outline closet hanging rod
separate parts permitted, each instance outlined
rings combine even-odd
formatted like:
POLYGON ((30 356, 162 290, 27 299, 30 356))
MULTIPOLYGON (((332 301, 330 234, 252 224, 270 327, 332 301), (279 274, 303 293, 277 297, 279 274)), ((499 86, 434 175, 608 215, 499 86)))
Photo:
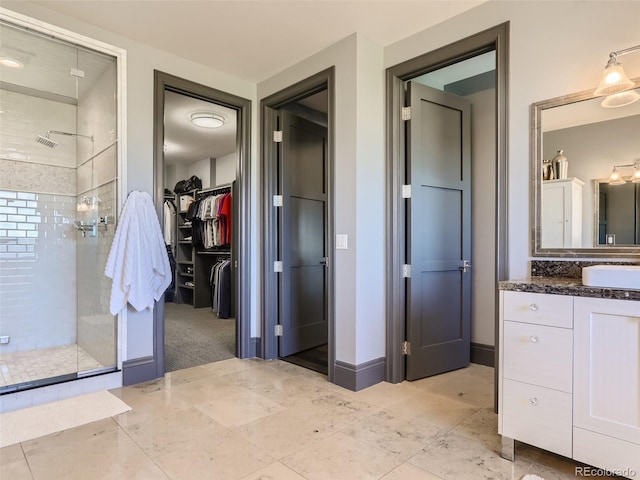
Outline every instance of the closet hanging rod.
POLYGON ((225 185, 220 185, 215 187, 199 190, 197 193, 198 195, 208 193, 213 193, 219 191, 231 191, 232 184, 227 184, 225 185))
POLYGON ((196 251, 197 254, 216 255, 229 255, 232 253, 229 251, 196 251))

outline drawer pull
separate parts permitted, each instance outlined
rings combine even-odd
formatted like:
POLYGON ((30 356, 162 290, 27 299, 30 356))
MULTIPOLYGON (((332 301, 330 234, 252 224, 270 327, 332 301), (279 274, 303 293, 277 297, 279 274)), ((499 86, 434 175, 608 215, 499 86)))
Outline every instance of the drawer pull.
POLYGON ((535 407, 537 405, 538 401, 538 399, 534 397, 533 397, 529 399, 529 401, 530 405, 535 407))
POLYGON ((538 339, 539 340, 537 336, 530 336, 530 342, 536 344, 534 343, 538 343, 538 339))
POLYGON ((533 303, 531 305, 530 303, 529 309, 534 312, 538 310, 538 308, 537 304, 533 303))

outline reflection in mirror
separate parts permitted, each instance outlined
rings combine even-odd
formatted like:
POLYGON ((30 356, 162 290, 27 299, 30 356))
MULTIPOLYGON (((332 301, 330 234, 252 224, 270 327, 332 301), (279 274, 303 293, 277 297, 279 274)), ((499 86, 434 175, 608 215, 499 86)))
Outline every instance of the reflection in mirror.
POLYGON ((597 202, 595 206, 597 213, 597 222, 594 237, 599 245, 603 246, 624 245, 631 246, 640 244, 640 183, 627 182, 619 185, 611 185, 608 179, 594 182, 595 198, 597 202))
POLYGON ((533 107, 532 163, 535 199, 533 217, 535 221, 533 232, 534 255, 567 256, 615 256, 637 254, 640 235, 638 224, 640 183, 632 183, 636 163, 640 161, 640 102, 616 108, 603 108, 603 97, 594 97, 591 91, 536 103, 533 107), (609 178, 615 166, 624 166, 617 169, 625 183, 610 185, 609 178), (557 160, 559 156, 566 158, 564 172, 557 160))

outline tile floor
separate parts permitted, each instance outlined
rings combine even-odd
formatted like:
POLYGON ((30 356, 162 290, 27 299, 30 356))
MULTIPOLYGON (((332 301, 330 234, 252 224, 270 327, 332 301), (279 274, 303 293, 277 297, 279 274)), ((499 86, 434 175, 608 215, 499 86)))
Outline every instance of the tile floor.
POLYGON ((0 354, 0 387, 10 385, 59 376, 102 367, 102 365, 78 345, 74 344, 40 349, 0 354))
POLYGON ((550 480, 575 478, 573 461, 518 443, 515 463, 500 458, 496 416, 493 412, 493 369, 477 365, 462 370, 419 381, 396 384, 381 383, 357 393, 329 384, 324 376, 285 362, 232 359, 169 373, 163 379, 111 391, 133 408, 128 413, 9 447, 0 450, 0 478, 10 480, 99 480, 103 479, 196 480, 216 479, 229 480, 350 480, 519 479, 528 472, 550 480))

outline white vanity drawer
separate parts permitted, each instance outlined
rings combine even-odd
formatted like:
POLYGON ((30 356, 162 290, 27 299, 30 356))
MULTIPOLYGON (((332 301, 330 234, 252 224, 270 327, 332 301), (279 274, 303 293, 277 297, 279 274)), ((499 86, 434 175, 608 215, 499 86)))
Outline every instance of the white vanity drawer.
POLYGON ((507 320, 567 328, 572 328, 573 322, 573 297, 568 296, 522 292, 506 291, 504 294, 503 319, 507 320))
POLYGON ((504 321, 503 340, 504 350, 503 374, 505 378, 572 393, 573 331, 568 329, 516 322, 504 321))
POLYGON ((502 420, 502 434, 507 437, 560 454, 567 457, 572 457, 572 395, 567 393, 505 379, 503 387, 502 420))

